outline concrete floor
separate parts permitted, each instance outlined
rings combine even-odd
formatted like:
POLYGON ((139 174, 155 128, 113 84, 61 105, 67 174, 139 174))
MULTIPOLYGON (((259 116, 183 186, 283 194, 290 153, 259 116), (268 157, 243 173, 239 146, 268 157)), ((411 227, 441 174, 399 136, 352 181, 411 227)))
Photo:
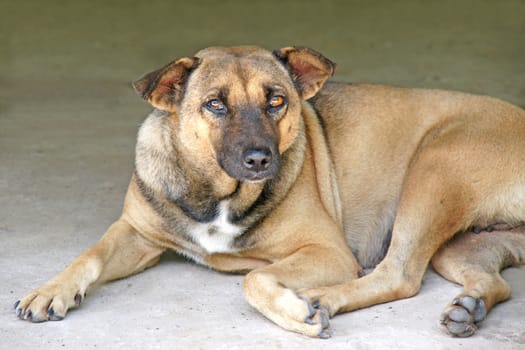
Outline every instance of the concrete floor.
POLYGON ((35 324, 19 321, 11 306, 19 298, 63 269, 74 257, 96 241, 118 215, 133 166, 133 152, 137 127, 150 108, 133 94, 128 82, 172 59, 210 45, 257 44, 270 48, 299 44, 315 48, 339 63, 336 79, 455 89, 493 95, 525 106, 525 2, 520 0, 410 1, 259 1, 250 3, 241 1, 198 1, 178 3, 174 1, 35 1, 0 1, 0 349, 66 348, 133 349, 343 349, 525 349, 525 267, 507 269, 504 275, 514 289, 511 300, 495 308, 476 335, 467 339, 453 339, 441 332, 437 321, 442 308, 461 290, 430 271, 426 274, 421 292, 415 297, 338 316, 332 320, 333 337, 328 340, 311 339, 281 330, 252 309, 243 299, 240 286, 243 277, 216 273, 167 253, 160 265, 145 273, 93 289, 80 309, 70 312, 64 321, 35 324))

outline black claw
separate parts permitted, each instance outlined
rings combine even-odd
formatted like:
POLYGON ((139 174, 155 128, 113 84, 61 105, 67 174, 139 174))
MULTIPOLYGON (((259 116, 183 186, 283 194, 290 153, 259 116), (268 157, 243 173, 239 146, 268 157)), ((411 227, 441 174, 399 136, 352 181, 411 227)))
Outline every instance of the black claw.
POLYGON ((314 300, 316 301, 313 301, 311 305, 316 309, 320 307, 320 303, 319 300, 314 300))
POLYGON ((20 303, 20 300, 19 300, 15 302, 14 305, 14 306, 15 311, 20 303))
POLYGON ((487 313, 484 301, 481 299, 479 299, 477 303, 477 306, 475 310, 473 315, 474 321, 475 322, 477 323, 483 321, 485 318, 487 313))
POLYGON ((316 311, 314 307, 309 303, 307 302, 308 309, 309 313, 309 318, 313 317, 315 315, 316 311))
POLYGON ((18 308, 16 311, 17 317, 21 318, 23 310, 22 308, 18 308))
POLYGON ((82 300, 82 296, 78 293, 77 293, 74 298, 75 303, 77 306, 81 304, 82 300))
POLYGON ((63 319, 64 317, 57 314, 55 312, 53 308, 50 308, 47 313, 50 320, 53 321, 59 321, 63 319))
POLYGON ((305 320, 305 323, 312 325, 316 324, 315 323, 311 317, 307 317, 305 320))
POLYGON ((25 314, 25 318, 29 320, 33 319, 32 318, 32 311, 30 310, 25 314))
POLYGON ((325 330, 324 330, 320 332, 318 336, 323 339, 329 339, 331 336, 331 334, 325 330))

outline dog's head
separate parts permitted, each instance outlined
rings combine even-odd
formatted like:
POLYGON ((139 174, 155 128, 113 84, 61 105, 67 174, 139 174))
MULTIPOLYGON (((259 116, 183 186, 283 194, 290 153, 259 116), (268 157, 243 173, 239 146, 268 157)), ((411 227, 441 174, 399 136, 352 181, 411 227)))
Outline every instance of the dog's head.
POLYGON ((195 57, 182 58, 144 76, 133 85, 138 94, 156 108, 171 112, 176 121, 178 140, 188 153, 204 161, 196 166, 213 168, 217 166, 230 177, 240 181, 259 181, 274 177, 279 169, 280 157, 293 143, 299 130, 302 101, 314 96, 334 71, 335 64, 311 49, 295 47, 285 48, 272 52, 256 47, 236 47, 230 48, 212 47, 198 52, 195 57))

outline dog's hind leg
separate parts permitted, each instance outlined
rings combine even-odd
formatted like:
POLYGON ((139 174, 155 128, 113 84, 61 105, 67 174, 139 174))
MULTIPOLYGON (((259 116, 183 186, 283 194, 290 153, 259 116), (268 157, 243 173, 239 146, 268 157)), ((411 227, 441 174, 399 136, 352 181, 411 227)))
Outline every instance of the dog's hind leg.
POLYGON ((84 298, 87 289, 93 284, 125 277, 143 270, 155 264, 158 260, 160 255, 165 249, 149 241, 140 234, 128 223, 121 219, 113 224, 102 238, 92 247, 78 257, 62 272, 42 286, 34 290, 15 304, 15 309, 19 318, 36 322, 51 320, 60 320, 64 318, 68 309, 79 305, 84 298))
POLYGON ((511 230, 475 233, 467 232, 460 234, 440 249, 432 259, 432 264, 435 270, 444 277, 449 280, 463 285, 464 289, 444 310, 441 317, 441 323, 450 335, 462 337, 469 336, 475 332, 480 322, 484 320, 487 314, 494 305, 510 297, 510 287, 500 274, 500 271, 506 267, 525 263, 525 225, 511 230))
POLYGON ((417 175, 414 181, 407 181, 409 190, 407 190, 401 199, 393 229, 392 240, 385 258, 371 273, 363 277, 342 284, 306 290, 300 293, 315 304, 317 302, 327 308, 331 315, 340 312, 346 312, 373 305, 413 296, 419 291, 423 276, 430 260, 437 250, 460 230, 468 203, 462 197, 456 195, 457 191, 452 180, 443 179, 438 172, 429 172, 417 175))
POLYGON ((470 218, 474 216, 477 204, 474 199, 479 198, 478 187, 464 185, 472 183, 473 172, 464 172, 465 163, 457 160, 470 156, 462 138, 451 132, 450 136, 435 140, 433 144, 429 144, 414 157, 404 183, 393 227, 391 244, 385 257, 371 273, 361 278, 337 285, 303 291, 302 295, 313 301, 317 301, 328 309, 331 315, 340 312, 346 312, 373 305, 413 296, 419 292, 423 276, 430 261, 437 251, 458 232, 467 228, 473 222, 470 218))

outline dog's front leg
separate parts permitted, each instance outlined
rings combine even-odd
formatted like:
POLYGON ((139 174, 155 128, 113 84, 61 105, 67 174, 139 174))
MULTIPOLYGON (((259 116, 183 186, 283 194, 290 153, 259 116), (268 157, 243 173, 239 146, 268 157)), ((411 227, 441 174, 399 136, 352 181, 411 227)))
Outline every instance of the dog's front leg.
POLYGON ((113 224, 99 242, 79 256, 62 272, 42 286, 34 290, 15 304, 16 312, 19 318, 36 322, 51 320, 60 320, 64 318, 68 309, 79 305, 84 298, 87 289, 95 282, 99 283, 128 276, 155 264, 158 260, 160 255, 165 249, 154 244, 147 240, 125 221, 121 219, 113 224))
POLYGON ((270 265, 256 269, 246 275, 243 285, 244 293, 248 302, 268 318, 283 328, 313 337, 329 338, 328 325, 329 313, 322 307, 316 308, 305 299, 298 297, 296 291, 305 288, 330 285, 356 278, 360 269, 352 256, 338 247, 318 244, 313 244, 304 246, 288 257, 270 265))

